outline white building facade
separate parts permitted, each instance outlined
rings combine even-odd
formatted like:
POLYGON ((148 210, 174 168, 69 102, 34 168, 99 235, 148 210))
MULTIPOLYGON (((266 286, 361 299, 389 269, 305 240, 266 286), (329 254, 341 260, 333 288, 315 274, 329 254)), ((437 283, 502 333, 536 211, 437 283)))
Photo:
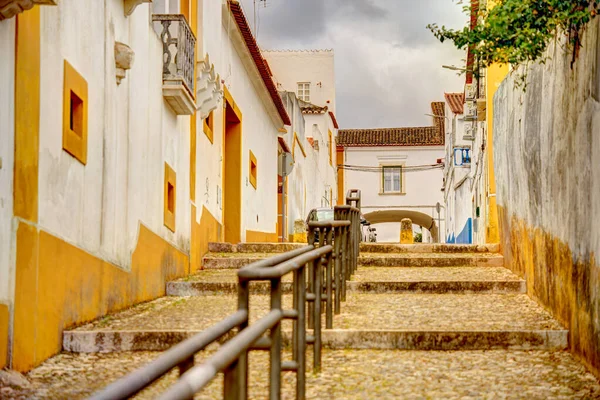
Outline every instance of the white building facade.
POLYGON ((444 103, 432 103, 434 125, 429 127, 375 129, 339 130, 338 145, 343 148, 344 187, 360 189, 362 196, 362 213, 377 231, 377 242, 400 242, 400 221, 404 218, 410 218, 416 226, 415 232, 422 228, 424 242, 439 242, 444 240, 445 210, 442 190, 444 147, 444 103))
POLYGON ((292 172, 286 179, 282 190, 285 207, 279 206, 280 218, 285 220, 285 229, 280 232, 281 240, 304 241, 306 236, 302 229, 305 219, 312 208, 325 207, 330 208, 339 203, 337 186, 336 157, 335 141, 338 134, 338 127, 335 115, 335 93, 334 54, 332 50, 310 50, 306 51, 264 51, 263 53, 273 74, 273 77, 285 100, 287 110, 293 121, 286 134, 280 135, 281 150, 292 153, 294 165, 292 172))

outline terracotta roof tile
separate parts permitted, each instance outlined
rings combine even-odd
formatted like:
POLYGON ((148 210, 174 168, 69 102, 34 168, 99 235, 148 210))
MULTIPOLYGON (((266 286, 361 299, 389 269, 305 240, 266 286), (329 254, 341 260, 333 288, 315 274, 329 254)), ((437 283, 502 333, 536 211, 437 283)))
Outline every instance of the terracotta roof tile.
POLYGON ((339 130, 337 141, 338 146, 351 147, 392 146, 435 146, 444 145, 445 137, 445 106, 443 102, 434 102, 431 104, 433 115, 438 116, 433 118, 434 125, 427 127, 411 127, 371 129, 345 129, 339 130))
POLYGON ((286 125, 291 125, 291 120, 285 109, 285 108, 270 74, 270 70, 263 57, 248 24, 248 22, 238 1, 234 0, 228 0, 229 7, 243 38, 256 66, 278 112, 285 126, 286 125))
POLYGON ((307 140, 312 147, 314 147, 314 138, 312 137, 307 137, 307 140))
POLYGON ((446 101, 449 106, 450 110, 455 114, 459 114, 460 115, 464 113, 464 109, 465 95, 464 93, 445 93, 445 97, 446 101))
POLYGON ((298 102, 303 113, 308 114, 323 114, 327 112, 329 107, 325 106, 318 106, 308 102, 298 99, 298 102))

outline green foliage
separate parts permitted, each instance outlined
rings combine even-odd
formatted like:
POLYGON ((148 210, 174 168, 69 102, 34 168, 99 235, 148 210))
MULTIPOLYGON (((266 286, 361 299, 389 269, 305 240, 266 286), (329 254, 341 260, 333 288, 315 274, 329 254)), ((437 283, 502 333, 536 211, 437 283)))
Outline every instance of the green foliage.
POLYGON ((414 242, 416 243, 418 243, 422 242, 422 233, 416 233, 414 236, 414 242))
MULTIPOLYGON (((499 0, 497 5, 489 10, 479 10, 478 15, 478 22, 472 30, 469 25, 461 30, 453 30, 433 24, 427 26, 441 42, 451 40, 458 49, 470 49, 481 67, 487 67, 495 63, 509 63, 515 65, 541 60, 548 43, 559 32, 563 32, 569 36, 570 43, 573 47, 573 62, 581 45, 580 38, 583 30, 588 22, 600 12, 600 0, 499 0)), ((472 6, 464 6, 464 10, 470 15, 472 6)))

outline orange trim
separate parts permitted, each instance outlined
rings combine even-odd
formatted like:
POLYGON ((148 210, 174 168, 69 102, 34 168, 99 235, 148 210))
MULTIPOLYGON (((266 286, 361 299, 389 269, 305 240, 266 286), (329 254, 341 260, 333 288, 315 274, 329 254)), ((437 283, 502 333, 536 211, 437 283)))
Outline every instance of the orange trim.
POLYGON ((173 232, 175 232, 176 222, 176 173, 165 161, 164 182, 164 225, 173 232))
POLYGON ((246 230, 246 243, 274 243, 278 242, 278 236, 277 232, 273 233, 246 230))
POLYGON ((16 30, 15 89, 15 148, 14 171, 14 216, 36 223, 38 219, 39 139, 40 101, 40 10, 38 6, 17 16, 16 30))
POLYGON ((62 143, 63 149, 85 165, 87 161, 88 112, 88 86, 86 80, 69 64, 67 60, 64 60, 64 76, 63 99, 63 132, 62 143))

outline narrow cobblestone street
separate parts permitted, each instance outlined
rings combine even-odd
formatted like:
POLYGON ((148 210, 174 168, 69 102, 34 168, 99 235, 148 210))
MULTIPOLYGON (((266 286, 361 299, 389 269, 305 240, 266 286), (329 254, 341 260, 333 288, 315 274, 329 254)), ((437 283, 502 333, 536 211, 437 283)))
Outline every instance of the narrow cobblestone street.
MULTIPOLYGON (((307 374, 307 399, 469 398, 580 399, 600 398, 600 384, 585 368, 567 352, 567 332, 546 311, 525 295, 521 280, 500 266, 454 265, 447 260, 502 257, 488 251, 453 253, 451 246, 428 249, 430 253, 412 253, 409 246, 363 245, 361 261, 382 266, 360 267, 351 284, 340 315, 334 316, 334 330, 324 330, 323 369, 319 374, 307 374), (419 266, 400 266, 413 264, 419 258, 419 266)), ((64 333, 65 352, 50 359, 27 374, 28 388, 2 388, 2 396, 8 398, 83 398, 157 357, 159 351, 210 326, 235 310, 235 266, 249 254, 231 252, 207 255, 208 259, 219 257, 232 264, 219 264, 223 269, 211 268, 169 285, 170 296, 136 306, 64 333)), ((265 399, 268 385, 268 354, 253 351, 250 361, 250 398, 265 399)), ((255 321, 268 310, 268 297, 260 294, 265 288, 256 283, 251 304, 251 321, 255 321)), ((177 377, 173 372, 135 398, 153 398, 177 377)), ((220 377, 194 398, 201 399, 218 399, 223 388, 220 377)), ((283 399, 293 398, 295 376, 287 371, 283 378, 283 399)), ((213 346, 196 358, 197 363, 214 352, 217 347, 213 346)), ((284 307, 291 307, 291 296, 284 295, 284 307)), ((310 371, 312 351, 309 347, 307 365, 310 371)), ((270 253, 254 253, 250 257, 267 257, 270 253)), ((284 324, 284 332, 289 332, 291 326, 284 324)))

